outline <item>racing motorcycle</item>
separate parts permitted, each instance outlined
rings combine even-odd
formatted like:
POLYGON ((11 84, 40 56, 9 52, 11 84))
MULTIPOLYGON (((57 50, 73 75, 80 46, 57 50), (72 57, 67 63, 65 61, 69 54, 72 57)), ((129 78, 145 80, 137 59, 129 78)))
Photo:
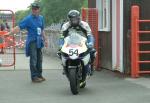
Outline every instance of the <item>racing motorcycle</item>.
POLYGON ((65 74, 68 79, 70 83, 70 88, 72 93, 75 95, 79 93, 79 88, 84 88, 86 85, 86 78, 89 77, 90 71, 91 73, 90 62, 90 55, 89 50, 87 46, 87 38, 81 35, 75 31, 73 31, 65 38, 64 39, 64 43, 60 51, 60 56, 65 73, 65 74), (87 67, 88 65, 88 70, 86 69, 87 67))

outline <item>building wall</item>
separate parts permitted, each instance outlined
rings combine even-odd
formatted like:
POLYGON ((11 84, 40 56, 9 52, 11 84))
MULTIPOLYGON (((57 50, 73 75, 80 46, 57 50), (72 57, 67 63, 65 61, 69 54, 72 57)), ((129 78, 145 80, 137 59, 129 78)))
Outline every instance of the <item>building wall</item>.
POLYGON ((100 66, 101 68, 110 69, 112 70, 112 37, 111 32, 99 32, 100 38, 100 66))
MULTIPOLYGON (((112 34, 111 36, 112 32, 111 30, 109 31, 105 32, 107 31, 102 31, 100 32, 99 30, 100 40, 100 67, 102 68, 111 69, 112 67, 112 34)), ((89 8, 94 8, 92 7, 97 8, 95 7, 100 5, 96 5, 96 1, 98 0, 89 0, 89 8)))
MULTIPOLYGON (((110 14, 110 20, 108 19, 107 23, 109 22, 108 28, 109 26, 110 28, 111 29, 103 28, 101 30, 102 25, 99 30, 100 40, 100 65, 102 68, 106 68, 112 70, 116 70, 122 72, 123 72, 123 40, 123 12, 122 14, 123 7, 122 9, 123 0, 114 0, 113 2, 110 0, 110 5, 108 4, 110 8, 111 9, 107 11, 107 8, 105 9, 106 5, 106 1, 108 3, 109 0, 104 1, 102 0, 96 0, 96 8, 98 8, 99 12, 99 21, 102 18, 101 13, 100 15, 101 11, 102 10, 106 10, 102 12, 105 12, 109 12, 108 17, 110 14), (105 8, 103 9, 101 7, 101 6, 105 8), (98 4, 101 3, 103 4, 98 4), (113 11, 113 16, 112 14, 113 11)), ((103 19, 102 22, 103 22, 107 19, 103 19)), ((99 24, 100 26, 100 21, 99 24)), ((104 15, 103 13, 102 15, 104 15)))
MULTIPOLYGON (((130 71, 131 65, 130 67, 131 63, 130 57, 131 59, 130 50, 130 43, 131 41, 130 36, 131 32, 130 28, 131 20, 130 21, 131 15, 131 6, 135 4, 140 6, 140 18, 143 19, 150 19, 149 7, 150 1, 150 0, 122 0, 123 2, 123 15, 122 13, 123 19, 123 25, 122 23, 123 29, 123 64, 124 72, 126 73, 130 73, 131 69, 130 71)), ((112 40, 112 24, 111 27, 111 31, 109 32, 99 32, 100 38, 100 57, 101 58, 100 61, 101 67, 109 69, 113 68, 112 67, 112 59, 111 61, 112 55, 112 44, 111 46, 112 40)), ((96 1, 94 0, 89 0, 89 8, 94 7, 96 7, 96 1)), ((148 24, 143 24, 140 26, 142 29, 143 30, 150 30, 150 25, 148 24)), ((139 49, 144 50, 150 50, 150 46, 143 46, 139 49)), ((147 59, 147 61, 150 57, 150 55, 143 55, 142 54, 141 59, 147 59)), ((146 36, 143 36, 139 39, 144 40, 150 40, 150 37, 146 36)), ((149 64, 145 64, 147 65, 141 65, 142 68, 148 69, 150 66, 149 64)), ((109 12, 112 14, 112 11, 109 12)), ((112 21, 112 16, 111 19, 112 21)))
MULTIPOLYGON (((101 2, 104 3, 101 5, 105 6, 104 5, 106 6, 104 2, 101 1, 100 3, 100 0, 97 0, 96 8, 98 8, 99 12, 99 18, 98 16, 99 20, 99 28, 100 42, 100 64, 101 68, 111 69, 112 71, 112 30, 111 19, 111 15, 112 11, 111 9, 109 10, 105 10, 111 14, 107 15, 110 16, 110 18, 105 18, 105 19, 100 21, 100 20, 102 17, 101 15, 103 14, 104 16, 104 13, 101 13, 100 15, 101 9, 100 11, 101 6, 100 8, 101 3, 100 5, 101 2), (101 28, 101 27, 104 27, 102 26, 100 27, 100 26, 101 22, 105 23, 103 22, 106 20, 107 20, 105 24, 109 27, 109 29, 103 28, 101 28), (110 22, 109 23, 109 24, 106 23, 110 22)), ((105 14, 106 15, 108 14, 105 14)))
POLYGON ((91 8, 95 8, 96 6, 96 0, 88 0, 88 7, 91 8))

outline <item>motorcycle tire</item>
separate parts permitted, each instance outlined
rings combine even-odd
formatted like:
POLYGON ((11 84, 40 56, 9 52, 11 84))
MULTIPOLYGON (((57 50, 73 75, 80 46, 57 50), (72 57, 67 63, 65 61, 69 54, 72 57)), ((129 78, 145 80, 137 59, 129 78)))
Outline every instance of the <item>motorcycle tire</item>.
POLYGON ((79 84, 78 80, 79 81, 77 76, 77 72, 76 69, 70 69, 69 72, 69 76, 70 84, 71 92, 75 95, 79 93, 79 84))

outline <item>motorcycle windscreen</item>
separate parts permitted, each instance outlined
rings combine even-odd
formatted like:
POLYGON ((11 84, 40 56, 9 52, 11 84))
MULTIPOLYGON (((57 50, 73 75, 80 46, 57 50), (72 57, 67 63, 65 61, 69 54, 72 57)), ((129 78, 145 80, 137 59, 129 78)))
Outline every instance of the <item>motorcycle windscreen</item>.
POLYGON ((69 36, 65 38, 65 42, 63 46, 61 51, 69 55, 70 58, 74 59, 78 58, 79 54, 83 53, 83 52, 87 51, 87 48, 86 43, 87 39, 79 34, 75 33, 73 34, 72 32, 70 36, 69 34, 69 36))

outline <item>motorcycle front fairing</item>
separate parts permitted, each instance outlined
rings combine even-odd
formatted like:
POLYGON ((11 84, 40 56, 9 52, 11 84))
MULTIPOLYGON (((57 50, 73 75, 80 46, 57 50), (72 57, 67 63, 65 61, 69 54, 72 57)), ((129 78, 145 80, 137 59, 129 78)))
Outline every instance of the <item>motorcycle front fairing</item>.
POLYGON ((71 34, 64 39, 64 45, 62 46, 61 53, 62 54, 61 57, 63 66, 67 66, 66 65, 67 60, 73 60, 71 61, 76 60, 81 60, 85 66, 86 65, 88 64, 90 59, 90 55, 86 44, 87 40, 86 38, 75 32, 72 32, 71 34))

